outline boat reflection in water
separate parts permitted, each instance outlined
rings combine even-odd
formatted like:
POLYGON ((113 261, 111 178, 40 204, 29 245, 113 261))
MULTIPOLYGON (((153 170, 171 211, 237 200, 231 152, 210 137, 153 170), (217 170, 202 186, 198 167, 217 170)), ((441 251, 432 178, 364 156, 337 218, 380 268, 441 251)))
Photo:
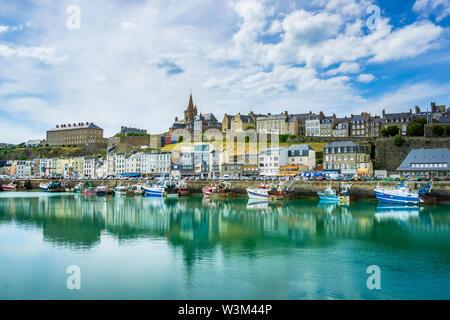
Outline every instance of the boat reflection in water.
POLYGON ((9 284, 0 291, 0 297, 46 299, 66 297, 67 291, 65 285, 51 285, 49 270, 80 261, 90 273, 84 287, 96 290, 81 290, 80 298, 90 298, 213 299, 330 298, 356 299, 367 298, 450 298, 445 292, 438 290, 448 278, 450 243, 450 206, 442 205, 423 208, 378 206, 376 202, 356 201, 348 206, 305 199, 273 202, 250 201, 246 198, 226 199, 205 199, 201 197, 179 198, 175 201, 163 198, 127 197, 103 198, 74 195, 22 192, 12 196, 0 195, 0 252, 4 263, 0 264, 0 283, 9 284), (374 261, 389 271, 392 278, 401 279, 402 283, 385 281, 382 292, 370 291, 365 286, 367 278, 366 267, 374 261), (43 286, 45 290, 30 291, 30 279, 43 286), (424 270, 428 272, 426 277, 416 276, 424 270), (25 244, 30 254, 23 255, 25 244), (399 216, 407 220, 395 220, 399 216))
POLYGON ((375 214, 375 218, 379 221, 384 219, 403 220, 407 220, 413 217, 418 217, 420 212, 424 210, 424 207, 420 206, 397 205, 393 204, 379 204, 376 209, 375 214))

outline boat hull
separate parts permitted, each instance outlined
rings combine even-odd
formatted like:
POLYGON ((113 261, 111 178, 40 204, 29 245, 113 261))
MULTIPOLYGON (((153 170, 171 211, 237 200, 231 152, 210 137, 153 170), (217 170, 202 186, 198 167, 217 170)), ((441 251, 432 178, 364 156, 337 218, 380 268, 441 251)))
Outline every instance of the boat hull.
POLYGON ((247 192, 249 199, 258 199, 263 200, 261 199, 268 200, 275 200, 275 195, 270 194, 265 190, 251 188, 247 188, 247 192))
POLYGON ((6 185, 2 185, 1 187, 3 191, 14 191, 16 190, 16 186, 6 185))
POLYGON ((148 187, 150 188, 144 187, 146 197, 162 197, 164 196, 165 188, 159 187, 148 187))
POLYGON ((382 203, 396 204, 413 205, 417 205, 423 202, 423 200, 417 195, 419 194, 407 195, 403 195, 393 194, 385 192, 380 191, 375 189, 375 195, 378 201, 382 203))

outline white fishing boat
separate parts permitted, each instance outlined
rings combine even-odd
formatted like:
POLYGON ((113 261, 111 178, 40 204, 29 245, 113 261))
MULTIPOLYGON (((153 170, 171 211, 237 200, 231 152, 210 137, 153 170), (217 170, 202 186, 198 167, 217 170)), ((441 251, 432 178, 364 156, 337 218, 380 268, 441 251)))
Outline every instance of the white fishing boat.
POLYGON ((119 185, 120 186, 116 186, 115 190, 115 194, 118 195, 125 195, 127 191, 128 187, 129 186, 125 186, 119 185))

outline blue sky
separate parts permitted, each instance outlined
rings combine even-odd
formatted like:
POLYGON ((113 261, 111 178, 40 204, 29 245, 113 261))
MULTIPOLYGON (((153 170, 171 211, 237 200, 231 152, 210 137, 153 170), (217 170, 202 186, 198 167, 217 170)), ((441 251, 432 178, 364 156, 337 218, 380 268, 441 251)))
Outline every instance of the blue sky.
POLYGON ((176 116, 181 117, 191 90, 200 112, 213 112, 220 121, 224 113, 279 112, 302 113, 312 111, 339 115, 366 113, 381 114, 382 109, 391 112, 406 111, 417 105, 425 110, 433 102, 450 105, 450 52, 449 48, 450 0, 404 0, 400 1, 336 0, 281 1, 269 0, 207 0, 173 1, 75 0, 66 1, 28 0, 26 1, 0 1, 0 126, 2 130, 0 142, 21 142, 29 139, 44 138, 46 130, 60 123, 93 121, 105 129, 105 136, 113 135, 124 125, 145 128, 154 133, 166 132, 176 116), (80 29, 69 29, 66 24, 71 14, 66 11, 75 4, 80 10, 80 29), (375 4, 381 15, 372 17, 375 11, 367 9, 375 4))

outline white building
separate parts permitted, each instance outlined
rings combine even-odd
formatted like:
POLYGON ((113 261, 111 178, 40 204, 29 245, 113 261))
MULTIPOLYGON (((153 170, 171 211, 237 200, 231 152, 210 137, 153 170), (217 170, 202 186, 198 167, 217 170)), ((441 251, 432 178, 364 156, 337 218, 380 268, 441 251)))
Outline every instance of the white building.
POLYGON ((127 157, 126 156, 125 164, 125 168, 126 172, 124 173, 132 174, 141 173, 141 153, 135 153, 131 155, 127 157))
POLYGON ((313 136, 320 137, 321 135, 320 129, 321 127, 321 122, 319 117, 311 117, 305 120, 305 130, 306 136, 313 136))
POLYGON ((29 177, 32 175, 33 171, 34 161, 18 161, 17 164, 17 168, 16 175, 20 177, 29 177))
POLYGON ((160 174, 170 174, 171 162, 171 152, 154 152, 152 153, 141 153, 141 173, 145 175, 160 174))
POLYGON ((83 175, 86 177, 95 177, 95 171, 96 159, 92 157, 93 158, 85 158, 84 160, 83 175))
POLYGON ((268 148, 261 151, 258 156, 259 172, 261 176, 276 176, 280 174, 280 166, 284 166, 288 165, 288 148, 268 148))

